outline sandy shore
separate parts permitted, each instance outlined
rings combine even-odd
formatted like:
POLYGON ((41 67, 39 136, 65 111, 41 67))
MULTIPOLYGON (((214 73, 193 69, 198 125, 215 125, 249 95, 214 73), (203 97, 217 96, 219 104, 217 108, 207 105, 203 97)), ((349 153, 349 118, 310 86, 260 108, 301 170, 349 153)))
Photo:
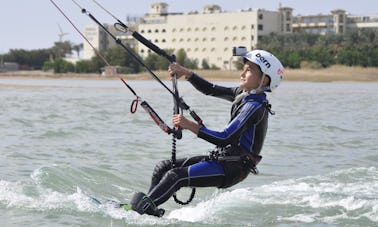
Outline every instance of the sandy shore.
MULTIPOLYGON (((345 66, 334 66, 324 69, 285 69, 284 80, 289 81, 302 81, 325 82, 339 81, 372 82, 378 82, 378 68, 347 67, 345 66)), ((14 72, 0 73, 0 78, 25 79, 91 79, 106 80, 117 79, 120 77, 130 80, 147 80, 152 78, 147 72, 136 74, 121 74, 109 76, 102 76, 98 74, 77 74, 73 73, 61 74, 55 74, 50 72, 36 71, 18 71, 14 72)), ((226 71, 204 70, 196 70, 195 72, 205 78, 210 80, 221 81, 234 80, 239 78, 240 71, 226 71)), ((161 80, 169 79, 169 75, 167 71, 156 71, 154 72, 161 80)))

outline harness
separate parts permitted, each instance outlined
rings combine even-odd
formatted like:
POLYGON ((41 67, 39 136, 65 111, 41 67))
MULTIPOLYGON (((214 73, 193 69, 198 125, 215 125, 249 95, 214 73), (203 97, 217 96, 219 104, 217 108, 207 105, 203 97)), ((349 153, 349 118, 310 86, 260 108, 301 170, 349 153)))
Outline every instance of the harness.
MULTIPOLYGON (((222 162, 240 162, 241 165, 249 169, 250 172, 257 175, 259 172, 256 166, 261 161, 262 157, 261 155, 254 154, 244 149, 239 145, 239 141, 235 141, 234 143, 225 147, 220 147, 218 146, 210 152, 209 157, 210 160, 216 160, 222 162)), ((243 107, 248 101, 242 99, 244 98, 239 96, 239 100, 234 101, 231 111, 231 117, 230 122, 238 115, 243 107)), ((271 104, 267 101, 260 102, 269 114, 274 115, 275 113, 271 109, 271 104)), ((260 123, 264 116, 264 114, 261 119, 258 120, 257 124, 260 123)), ((245 128, 241 133, 247 129, 245 128)))

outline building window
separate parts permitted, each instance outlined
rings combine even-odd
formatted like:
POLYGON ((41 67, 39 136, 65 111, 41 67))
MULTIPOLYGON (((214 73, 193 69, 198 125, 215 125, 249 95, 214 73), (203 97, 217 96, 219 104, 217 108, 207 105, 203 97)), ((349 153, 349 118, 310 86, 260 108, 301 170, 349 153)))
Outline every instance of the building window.
POLYGON ((233 37, 232 41, 237 41, 237 37, 235 37, 237 36, 233 37))
POLYGON ((252 31, 254 28, 254 24, 252 24, 251 27, 252 31))
POLYGON ((260 19, 258 20, 262 20, 263 18, 263 14, 259 14, 258 18, 260 19))
POLYGON ((159 30, 157 29, 155 29, 155 33, 159 33, 159 30))
POLYGON ((344 22, 344 18, 342 14, 340 14, 339 17, 339 23, 343 23, 344 22))
POLYGON ((254 36, 252 34, 251 38, 252 42, 254 40, 254 36))
POLYGON ((147 32, 147 33, 151 33, 151 32, 150 28, 147 32))
POLYGON ((224 30, 227 31, 229 30, 229 27, 227 26, 225 26, 224 30))
POLYGON ((173 40, 172 38, 172 42, 176 42, 176 41, 175 37, 173 40))
POLYGON ((290 24, 286 24, 286 31, 289 32, 291 31, 291 27, 290 24))
POLYGON ((207 28, 205 27, 201 30, 205 32, 206 30, 207 32, 207 28))
POLYGON ((195 29, 196 33, 199 29, 197 26, 195 29))
POLYGON ((215 41, 216 39, 217 38, 213 37, 212 36, 211 41, 215 41))
POLYGON ((212 47, 211 52, 214 52, 215 50, 215 48, 213 48, 212 47))
POLYGON ((191 48, 187 48, 187 52, 190 52, 191 50, 191 48))
POLYGON ((261 24, 258 25, 258 30, 261 31, 263 30, 263 25, 261 24))
POLYGON ((213 27, 212 26, 211 31, 215 31, 216 29, 217 28, 213 27))
POLYGON ((165 43, 167 41, 164 39, 162 39, 162 42, 165 43))
POLYGON ((144 33, 146 31, 142 30, 141 29, 141 33, 144 33))
POLYGON ((206 50, 206 48, 203 48, 202 51, 205 52, 206 50))
POLYGON ((155 43, 158 43, 158 39, 155 39, 155 43))
POLYGON ((204 42, 208 40, 205 38, 202 39, 203 43, 204 42))
POLYGON ((242 26, 241 29, 241 30, 245 30, 246 28, 246 26, 242 26))
POLYGON ((226 37, 225 36, 224 41, 228 41, 229 39, 230 38, 226 37))
POLYGON ((227 52, 228 50, 227 46, 225 49, 224 47, 224 52, 227 52))
POLYGON ((185 30, 182 28, 181 27, 179 31, 182 32, 185 30))
POLYGON ((175 28, 171 30, 173 31, 171 32, 176 32, 176 28, 175 28))
POLYGON ((246 40, 246 37, 242 37, 241 40, 244 41, 246 40))
POLYGON ((291 13, 290 12, 286 12, 286 20, 289 21, 291 20, 291 13))
POLYGON ((164 29, 162 29, 162 32, 165 33, 167 31, 164 29))
POLYGON ((321 22, 326 23, 328 22, 328 18, 327 17, 323 17, 322 19, 321 17, 321 22))
POLYGON ((190 32, 191 30, 191 28, 187 28, 187 32, 190 32))
POLYGON ((235 31, 239 28, 236 26, 235 26, 233 27, 233 31, 235 31))

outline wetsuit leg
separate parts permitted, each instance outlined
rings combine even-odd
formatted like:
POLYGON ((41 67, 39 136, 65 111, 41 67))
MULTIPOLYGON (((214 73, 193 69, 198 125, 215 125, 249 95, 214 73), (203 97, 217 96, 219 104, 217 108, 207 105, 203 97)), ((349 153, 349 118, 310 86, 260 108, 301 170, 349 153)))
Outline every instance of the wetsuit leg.
POLYGON ((180 188, 184 186, 207 187, 219 187, 223 185, 224 179, 224 172, 221 164, 217 161, 209 160, 211 161, 201 161, 198 157, 194 157, 191 159, 185 161, 187 162, 183 164, 183 167, 179 167, 172 169, 165 173, 163 177, 157 185, 148 193, 148 197, 152 200, 156 206, 158 206, 166 201, 180 188))
MULTIPOLYGON (((172 167, 171 160, 163 160, 158 163, 155 167, 152 176, 149 192, 160 182, 163 177, 168 171, 172 169, 172 167)), ((191 165, 199 162, 203 160, 209 156, 195 156, 193 157, 187 158, 177 159, 175 165, 177 167, 183 167, 191 165)))
POLYGON ((171 160, 162 160, 164 161, 160 161, 155 167, 152 176, 150 187, 148 192, 150 192, 160 181, 164 175, 164 174, 170 170, 172 166, 171 164, 171 160))

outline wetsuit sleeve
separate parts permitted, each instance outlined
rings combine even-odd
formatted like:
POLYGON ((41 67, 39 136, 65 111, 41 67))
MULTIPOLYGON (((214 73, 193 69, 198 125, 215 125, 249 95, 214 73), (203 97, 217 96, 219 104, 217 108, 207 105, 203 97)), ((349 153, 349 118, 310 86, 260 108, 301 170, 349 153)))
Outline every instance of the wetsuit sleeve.
POLYGON ((234 141, 239 138, 241 134, 244 130, 246 126, 249 126, 256 123, 258 118, 255 113, 255 112, 263 105, 257 102, 247 102, 243 107, 239 114, 232 120, 224 130, 220 132, 209 129, 204 126, 201 126, 198 135, 198 137, 203 139, 209 142, 219 146, 225 146, 232 143, 234 141))
POLYGON ((237 94, 241 93, 241 88, 237 87, 229 88, 231 87, 226 87, 215 85, 209 82, 203 78, 194 73, 193 74, 188 80, 196 89, 206 95, 208 95, 224 99, 229 101, 233 101, 237 94))

